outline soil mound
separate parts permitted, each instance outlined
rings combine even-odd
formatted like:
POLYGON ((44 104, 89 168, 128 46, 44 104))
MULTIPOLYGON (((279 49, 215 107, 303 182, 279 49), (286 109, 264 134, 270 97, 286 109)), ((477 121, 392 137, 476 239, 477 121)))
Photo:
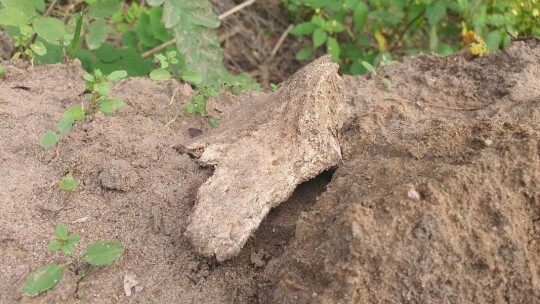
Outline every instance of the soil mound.
MULTIPOLYGON (((328 172, 299 186, 289 200, 272 210, 236 258, 223 262, 199 256, 184 233, 193 214, 197 190, 214 172, 177 148, 208 132, 206 120, 181 112, 191 90, 174 81, 156 82, 141 78, 124 80, 112 86, 111 97, 123 98, 127 106, 112 115, 99 114, 77 123, 51 151, 40 148, 39 139, 47 129, 53 129, 65 109, 83 100, 79 95, 85 88, 79 64, 29 67, 7 61, 5 78, 0 81, 0 303, 73 303, 78 296, 88 303, 508 303, 540 303, 540 46, 534 41, 516 42, 509 50, 470 61, 457 57, 419 56, 392 65, 380 72, 391 80, 392 88, 387 90, 378 79, 343 77, 343 90, 352 114, 339 133, 343 160, 334 173, 328 172), (74 255, 79 255, 88 243, 100 240, 120 240, 127 249, 120 261, 93 271, 81 281, 69 269, 59 286, 34 300, 22 295, 21 288, 29 272, 46 263, 65 261, 60 254, 45 250, 57 223, 64 223, 83 238, 74 255), (58 191, 58 183, 70 168, 80 187, 75 193, 58 191), (124 276, 136 277, 143 290, 128 297, 123 293, 124 276)), ((230 118, 227 111, 255 93, 237 95, 223 94, 210 103, 209 113, 223 122, 230 118)))
POLYGON ((312 210, 302 215, 297 224, 296 233, 291 245, 280 258, 272 260, 265 270, 265 291, 260 293, 264 303, 540 303, 540 88, 540 48, 534 43, 516 43, 507 51, 469 62, 459 57, 420 56, 389 67, 384 72, 392 82, 392 91, 386 91, 374 80, 347 77, 345 85, 355 116, 344 129, 344 161, 335 173, 333 179, 312 210))

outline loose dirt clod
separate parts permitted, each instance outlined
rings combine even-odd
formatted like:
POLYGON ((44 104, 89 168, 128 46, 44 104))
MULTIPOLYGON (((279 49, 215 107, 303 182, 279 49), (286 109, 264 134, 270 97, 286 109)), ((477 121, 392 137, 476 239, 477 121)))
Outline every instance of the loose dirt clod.
POLYGON ((298 184, 314 177, 324 170, 337 165, 341 159, 341 152, 338 140, 338 132, 347 116, 347 109, 343 99, 343 87, 341 78, 337 74, 338 66, 326 55, 302 69, 283 85, 282 89, 275 94, 261 95, 254 100, 241 103, 234 111, 234 119, 224 123, 220 128, 187 144, 187 148, 204 164, 215 166, 215 173, 199 189, 196 207, 186 234, 199 252, 207 256, 215 255, 220 262, 238 254, 250 235, 259 225, 271 208, 276 207, 290 196, 298 184))

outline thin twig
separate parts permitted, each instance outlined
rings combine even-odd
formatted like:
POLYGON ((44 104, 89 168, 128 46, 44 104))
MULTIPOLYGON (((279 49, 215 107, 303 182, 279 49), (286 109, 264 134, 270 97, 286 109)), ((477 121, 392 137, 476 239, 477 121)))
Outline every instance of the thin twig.
POLYGON ((253 4, 256 0, 249 0, 240 4, 225 12, 220 15, 219 14, 219 19, 222 20, 227 17, 248 6, 253 4))
POLYGON ((163 126, 166 127, 170 125, 170 124, 177 120, 178 117, 180 113, 180 111, 177 111, 177 112, 174 118, 171 120, 165 125, 163 126))
POLYGON ((292 24, 287 27, 287 28, 282 34, 277 43, 274 47, 269 58, 270 59, 272 59, 276 54, 280 48, 286 38, 293 27, 293 25, 292 24))
POLYGON ((145 58, 155 54, 168 47, 169 46, 174 44, 175 42, 176 44, 176 38, 173 39, 162 44, 142 54, 142 58, 145 58))
MULTIPOLYGON (((257 1, 255 0, 248 0, 236 6, 220 15, 218 16, 219 20, 222 20, 227 17, 248 6, 251 5, 257 1)), ((177 42, 176 38, 174 38, 142 54, 142 58, 145 58, 155 54, 169 46, 177 42)))
POLYGON ((54 7, 58 0, 54 0, 49 6, 43 16, 45 16, 45 17, 50 15, 53 10, 54 7))
POLYGON ((175 98, 178 91, 180 87, 178 86, 177 86, 171 97, 169 104, 169 106, 173 104, 174 100, 174 98, 175 98))

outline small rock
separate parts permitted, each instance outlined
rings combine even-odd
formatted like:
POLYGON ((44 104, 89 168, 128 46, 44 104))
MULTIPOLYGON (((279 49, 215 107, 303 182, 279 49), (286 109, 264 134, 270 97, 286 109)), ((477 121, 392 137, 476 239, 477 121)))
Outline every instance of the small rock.
POLYGON ((408 190, 407 196, 412 199, 419 200, 421 199, 419 198, 421 198, 419 193, 413 188, 412 188, 408 190))
POLYGON ((131 296, 132 292, 131 291, 132 288, 138 286, 139 282, 136 279, 136 275, 132 274, 126 274, 124 277, 124 291, 126 296, 131 296))
POLYGON ((136 285, 134 288, 135 292, 136 293, 138 294, 142 292, 144 288, 144 287, 140 285, 136 285))

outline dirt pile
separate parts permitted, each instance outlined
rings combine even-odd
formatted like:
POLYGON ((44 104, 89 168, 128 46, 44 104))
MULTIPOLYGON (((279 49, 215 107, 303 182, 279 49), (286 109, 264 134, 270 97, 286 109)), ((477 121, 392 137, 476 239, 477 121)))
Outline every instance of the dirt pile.
MULTIPOLYGON (((145 79, 127 79, 113 86, 110 96, 124 99, 126 106, 113 115, 97 115, 75 125, 54 149, 43 151, 38 140, 45 130, 53 128, 65 109, 81 102, 84 84, 78 64, 29 68, 17 63, 5 63, 8 77, 0 79, 0 268, 0 303, 73 303, 78 296, 88 303, 436 303, 540 303, 540 133, 540 46, 534 42, 516 42, 509 50, 471 61, 456 57, 419 56, 388 67, 384 72, 392 81, 392 90, 386 90, 377 79, 344 77, 344 93, 353 115, 341 131, 343 160, 329 184, 330 172, 299 186, 291 199, 271 211, 237 257, 222 263, 198 255, 184 234, 193 211, 198 188, 214 173, 177 148, 210 130, 203 118, 181 112, 190 90, 173 81, 155 82, 145 79), (29 272, 46 263, 64 261, 60 255, 45 250, 56 224, 61 222, 84 238, 75 255, 90 242, 107 239, 122 241, 126 249, 122 259, 111 265, 94 271, 79 282, 70 269, 57 288, 33 300, 22 295, 21 287, 29 272), (80 186, 76 192, 60 192, 56 186, 70 167, 80 186), (144 290, 126 297, 123 290, 124 276, 134 276, 144 290)), ((210 113, 226 125, 227 111, 250 95, 235 96, 225 94, 210 103, 210 113)))
POLYGON ((390 93, 380 89, 376 82, 346 77, 346 88, 355 117, 344 129, 344 161, 316 205, 298 220, 295 238, 282 257, 271 261, 265 272, 263 303, 540 303, 540 47, 532 43, 516 43, 509 50, 470 62, 458 57, 421 56, 390 67, 383 72, 392 80, 393 89, 390 93))

